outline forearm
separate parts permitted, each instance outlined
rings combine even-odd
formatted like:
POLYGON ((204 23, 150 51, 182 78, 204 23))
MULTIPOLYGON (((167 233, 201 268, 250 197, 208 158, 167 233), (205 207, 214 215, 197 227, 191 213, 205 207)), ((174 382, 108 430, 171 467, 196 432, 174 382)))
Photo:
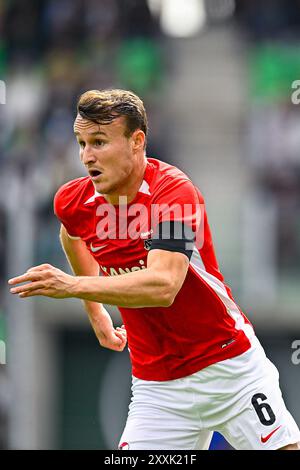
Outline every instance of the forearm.
MULTIPOLYGON (((140 307, 170 307, 183 284, 189 268, 189 258, 182 252, 171 252, 161 249, 154 249, 147 256, 147 268, 145 269, 116 276, 104 276, 94 275, 72 276, 48 264, 44 264, 30 268, 26 273, 9 280, 12 294, 16 294, 23 298, 38 295, 42 295, 60 299, 72 297, 83 299, 87 302, 106 303, 123 307, 135 308, 140 307), (27 282, 21 286, 15 286, 27 282)), ((96 316, 99 321, 98 325, 102 324, 98 317, 103 318, 103 324, 109 318, 101 306, 89 306, 88 312, 92 317, 96 316)))
POLYGON ((104 276, 99 277, 99 270, 98 263, 96 268, 95 261, 89 253, 85 253, 83 246, 79 243, 77 249, 69 249, 69 242, 64 228, 61 237, 63 247, 70 264, 76 276, 74 280, 75 286, 75 291, 71 294, 83 300, 87 311, 91 320, 95 318, 99 321, 98 316, 106 310, 98 303, 102 303, 124 307, 145 307, 170 306, 173 300, 172 295, 173 290, 172 281, 168 272, 165 272, 160 269, 153 269, 149 268, 121 275, 108 277, 104 276), (91 259, 86 256, 89 255, 91 259))
POLYGON ((105 303, 122 307, 154 307, 161 306, 165 307, 170 306, 173 300, 171 294, 172 290, 171 285, 171 280, 164 274, 150 268, 121 275, 108 277, 80 276, 74 280, 74 288, 72 294, 75 297, 89 301, 105 303))

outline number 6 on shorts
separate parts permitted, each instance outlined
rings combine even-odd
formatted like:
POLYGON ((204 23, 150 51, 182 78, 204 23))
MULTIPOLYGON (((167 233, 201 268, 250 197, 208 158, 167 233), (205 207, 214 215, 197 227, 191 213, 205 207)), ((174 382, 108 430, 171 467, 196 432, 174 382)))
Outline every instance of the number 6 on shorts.
POLYGON ((254 395, 253 396, 251 402, 255 410, 260 421, 263 425, 269 426, 273 424, 275 424, 274 423, 276 419, 275 415, 270 405, 264 401, 267 400, 267 396, 262 393, 258 393, 254 395))

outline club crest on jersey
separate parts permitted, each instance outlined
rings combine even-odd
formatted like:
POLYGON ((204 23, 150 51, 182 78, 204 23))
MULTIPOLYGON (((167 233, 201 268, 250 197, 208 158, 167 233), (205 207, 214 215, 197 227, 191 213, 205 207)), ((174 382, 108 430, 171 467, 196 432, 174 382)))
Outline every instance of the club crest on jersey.
POLYGON ((150 238, 153 233, 153 229, 148 230, 150 231, 145 232, 141 232, 140 237, 144 242, 144 247, 146 250, 150 250, 152 242, 152 239, 150 238))
POLYGON ((145 240, 144 241, 144 247, 146 250, 150 250, 152 243, 152 239, 150 238, 145 240))

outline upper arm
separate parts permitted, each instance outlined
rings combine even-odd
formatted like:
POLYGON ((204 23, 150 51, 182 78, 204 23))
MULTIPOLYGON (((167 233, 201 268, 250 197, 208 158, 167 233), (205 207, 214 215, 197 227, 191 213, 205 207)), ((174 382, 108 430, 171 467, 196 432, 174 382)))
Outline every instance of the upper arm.
POLYGON ((61 223, 60 230, 60 235, 61 239, 68 240, 81 240, 80 237, 76 237, 69 234, 66 228, 63 223, 61 223))
POLYGON ((163 276, 170 286, 170 290, 173 298, 173 300, 181 288, 186 277, 189 265, 189 261, 188 257, 184 254, 179 252, 173 252, 165 250, 158 249, 154 249, 149 252, 147 259, 147 268, 156 272, 163 276))
POLYGON ((62 223, 60 231, 60 235, 61 243, 66 255, 69 262, 75 275, 80 276, 99 276, 99 264, 93 257, 87 248, 85 242, 80 239, 75 239, 69 236, 67 230, 62 223))
POLYGON ((189 265, 189 261, 192 255, 195 243, 195 238, 201 222, 201 205, 195 188, 191 182, 187 180, 176 181, 176 185, 172 180, 167 180, 157 193, 154 200, 155 208, 153 213, 152 224, 153 232, 152 242, 147 260, 147 267, 163 274, 165 278, 170 284, 170 288, 174 296, 176 296, 184 281, 188 271, 189 265))

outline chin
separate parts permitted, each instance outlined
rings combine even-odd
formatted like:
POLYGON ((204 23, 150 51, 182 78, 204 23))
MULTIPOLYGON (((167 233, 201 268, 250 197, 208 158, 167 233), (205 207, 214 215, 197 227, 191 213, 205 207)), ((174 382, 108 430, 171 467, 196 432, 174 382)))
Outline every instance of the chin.
POLYGON ((100 193, 104 193, 105 190, 104 185, 99 183, 93 182, 93 185, 96 191, 100 193))
POLYGON ((106 185, 102 183, 93 183, 94 185, 95 190, 99 193, 104 194, 110 194, 111 190, 112 189, 110 185, 106 185))

